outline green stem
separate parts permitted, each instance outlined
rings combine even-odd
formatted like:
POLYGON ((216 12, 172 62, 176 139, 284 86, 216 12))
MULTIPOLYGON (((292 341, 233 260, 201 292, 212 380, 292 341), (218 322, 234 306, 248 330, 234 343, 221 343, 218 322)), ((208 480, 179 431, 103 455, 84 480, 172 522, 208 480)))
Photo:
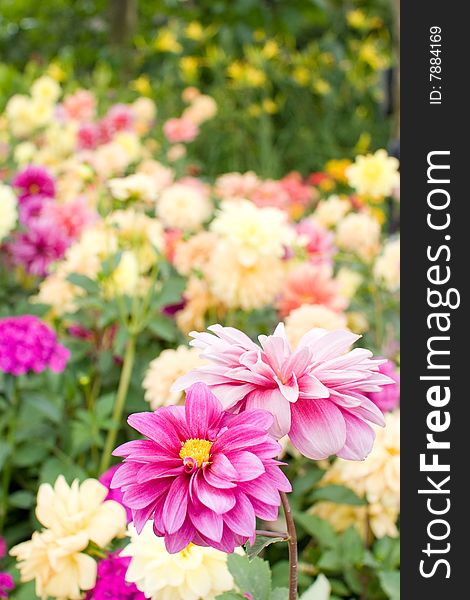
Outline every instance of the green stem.
POLYGON ((129 338, 127 346, 122 369, 116 398, 113 409, 112 418, 112 423, 107 435, 100 465, 100 474, 108 469, 111 458, 111 454, 114 448, 121 421, 129 386, 135 359, 136 342, 137 334, 132 334, 129 338))
POLYGON ((10 454, 6 459, 3 469, 2 480, 2 500, 0 510, 0 532, 3 532, 9 507, 9 498, 8 500, 12 470, 11 457, 13 453, 16 431, 16 427, 18 403, 17 389, 16 382, 16 378, 14 378, 12 385, 10 412, 7 424, 7 430, 5 439, 9 449, 10 454))
POLYGON ((298 580, 298 558, 297 537, 294 519, 287 495, 285 492, 280 492, 281 500, 285 516, 288 536, 289 564, 289 600, 297 600, 298 580))

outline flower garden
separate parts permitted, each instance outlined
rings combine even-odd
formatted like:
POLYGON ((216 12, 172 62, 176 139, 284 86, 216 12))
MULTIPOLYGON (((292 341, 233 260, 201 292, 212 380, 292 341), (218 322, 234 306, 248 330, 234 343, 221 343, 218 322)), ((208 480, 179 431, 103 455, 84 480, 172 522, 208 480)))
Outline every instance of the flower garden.
MULTIPOLYGON (((206 27, 172 22, 155 37, 156 52, 167 53, 166 69, 178 58, 182 86, 177 91, 168 74, 137 73, 129 85, 112 82, 98 69, 91 78, 71 75, 73 66, 57 58, 42 66, 35 63, 11 77, 0 121, 0 598, 16 599, 289 600, 399 600, 399 389, 400 185, 398 160, 365 132, 341 155, 339 138, 318 152, 295 167, 296 152, 270 150, 269 137, 284 124, 276 116, 291 98, 285 89, 268 98, 266 81, 276 81, 254 51, 226 66, 230 89, 195 76, 204 60, 190 45, 214 36, 206 27), (245 85, 246 105, 236 107, 246 136, 253 121, 262 132, 240 155, 236 149, 237 129, 229 126, 230 104, 245 85), (166 88, 166 98, 150 93, 166 88)), ((385 53, 382 24, 357 8, 346 15, 351 30, 364 34, 354 76, 374 90, 385 53)), ((307 86, 311 63, 326 68, 321 44, 292 51, 298 86, 307 94, 328 95, 326 76, 307 86)), ((290 63, 280 41, 253 37, 279 78, 286 78, 290 63)), ((302 133, 291 126, 289 141, 302 133)))

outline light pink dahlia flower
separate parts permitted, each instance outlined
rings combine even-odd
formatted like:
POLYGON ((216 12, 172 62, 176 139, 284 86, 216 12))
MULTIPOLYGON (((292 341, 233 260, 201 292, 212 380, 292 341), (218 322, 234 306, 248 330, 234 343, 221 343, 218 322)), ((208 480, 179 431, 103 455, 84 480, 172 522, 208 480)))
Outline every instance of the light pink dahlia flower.
POLYGON ((364 394, 381 390, 382 385, 393 381, 378 371, 383 360, 373 359, 370 351, 360 348, 349 350, 350 346, 360 337, 348 331, 327 331, 323 329, 313 329, 302 338, 294 352, 291 348, 284 332, 284 326, 281 322, 271 336, 259 336, 261 347, 237 329, 215 325, 208 328, 215 334, 192 332, 192 345, 202 350, 201 356, 216 364, 198 368, 177 380, 172 389, 181 391, 196 381, 204 381, 220 400, 225 409, 235 413, 260 408, 268 409, 275 416, 271 432, 277 439, 288 434, 295 447, 306 457, 317 460, 336 454, 344 459, 363 460, 372 449, 375 435, 367 421, 384 426, 383 412, 364 394))
POLYGON ((279 444, 267 433, 273 422, 272 414, 264 410, 254 410, 235 415, 223 411, 222 405, 205 384, 196 382, 187 392, 185 406, 161 407, 157 411, 132 414, 128 420, 130 425, 149 439, 126 442, 114 451, 115 455, 125 457, 124 463, 118 467, 111 483, 111 488, 122 488, 124 505, 131 507, 135 528, 139 534, 148 520, 153 519, 154 534, 164 538, 168 552, 177 553, 191 543, 202 546, 210 546, 225 552, 233 552, 235 547, 255 539, 256 517, 266 520, 276 520, 280 501, 279 491, 291 491, 290 483, 279 468, 280 462, 275 459, 281 451, 279 444))

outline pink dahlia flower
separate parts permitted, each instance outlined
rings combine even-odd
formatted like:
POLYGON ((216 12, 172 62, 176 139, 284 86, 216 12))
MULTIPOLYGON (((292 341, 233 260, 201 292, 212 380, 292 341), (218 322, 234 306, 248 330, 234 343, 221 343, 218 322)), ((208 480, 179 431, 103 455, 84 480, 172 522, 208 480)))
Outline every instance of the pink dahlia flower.
POLYGON ((122 491, 118 488, 114 489, 110 487, 113 477, 120 465, 114 465, 104 472, 99 478, 100 483, 101 483, 108 488, 108 493, 104 501, 113 500, 121 504, 126 511, 127 523, 130 523, 132 520, 132 513, 129 507, 124 504, 122 491))
POLYGON ((291 172, 282 178, 279 183, 288 195, 290 203, 303 206, 308 205, 313 196, 311 187, 303 181, 302 176, 297 172, 291 172))
POLYGON ((87 226, 98 220, 98 214, 88 206, 86 198, 82 196, 68 202, 53 202, 46 205, 42 214, 44 218, 50 220, 50 226, 58 229, 66 235, 71 240, 77 239, 87 226))
POLYGON ((4 572, 0 572, 0 598, 8 598, 9 592, 13 590, 15 586, 14 585, 14 581, 12 576, 8 573, 4 572))
POLYGON ((92 120, 95 115, 96 107, 96 99, 93 93, 84 89, 79 89, 73 94, 66 96, 62 104, 63 113, 68 120, 73 120, 81 122, 92 120))
POLYGON ((163 126, 163 131, 165 136, 170 143, 178 143, 183 142, 188 143, 193 141, 197 136, 199 132, 197 125, 187 118, 173 118, 166 121, 163 126))
POLYGON ((288 274, 284 286, 282 294, 278 300, 277 307, 282 318, 286 316, 293 310, 304 304, 313 304, 322 305, 334 311, 341 311, 346 308, 347 302, 340 294, 340 289, 338 284, 332 277, 331 269, 327 265, 317 266, 307 263, 303 263, 293 268, 288 274))
POLYGON ((105 120, 113 132, 132 129, 134 118, 131 107, 125 104, 119 103, 112 106, 109 110, 105 118, 105 120))
POLYGON ((224 412, 221 404, 205 384, 196 383, 187 390, 185 406, 162 407, 155 412, 138 413, 129 416, 128 423, 149 439, 127 442, 115 450, 114 454, 126 458, 112 479, 111 488, 122 488, 124 503, 131 508, 136 529, 139 534, 148 520, 153 519, 154 534, 164 538, 168 552, 177 553, 191 543, 202 546, 210 546, 225 552, 233 552, 235 547, 255 538, 256 516, 269 521, 277 519, 280 498, 279 491, 291 491, 290 483, 279 468, 280 463, 275 458, 281 451, 279 444, 267 433, 274 419, 268 411, 258 409, 235 415, 224 412))
POLYGON ((400 403, 400 376, 393 361, 389 360, 380 365, 379 369, 381 373, 389 377, 393 382, 392 384, 385 387, 380 391, 372 392, 368 393, 367 395, 370 400, 379 407, 382 412, 389 412, 397 408, 400 403))
POLYGON ((214 325, 208 328, 215 334, 192 332, 192 345, 202 350, 201 356, 216 364, 198 368, 177 380, 172 389, 181 391, 196 381, 204 381, 220 400, 224 408, 235 413, 260 408, 268 409, 275 417, 270 432, 278 439, 288 434, 294 446, 306 457, 317 460, 336 454, 344 459, 363 460, 372 449, 375 434, 367 421, 384 426, 383 413, 365 394, 380 391, 382 385, 393 381, 378 371, 382 360, 373 359, 370 351, 360 348, 349 351, 350 346, 360 337, 348 331, 329 331, 314 328, 301 339, 296 350, 292 350, 285 334, 284 326, 281 322, 271 336, 259 335, 260 347, 238 329, 214 325))
POLYGON ((97 580, 94 588, 86 593, 85 600, 145 600, 146 596, 138 590, 135 584, 126 582, 125 577, 131 558, 129 557, 121 557, 116 553, 111 553, 106 558, 99 561, 97 569, 97 580))
POLYGON ((16 233, 8 244, 7 247, 12 259, 13 264, 23 267, 28 274, 40 277, 44 277, 48 274, 50 265, 64 256, 66 250, 70 244, 70 240, 65 231, 52 227, 47 219, 40 218, 31 222, 27 231, 16 233))
POLYGON ((39 194, 34 194, 22 200, 24 201, 19 205, 19 219, 21 224, 26 227, 30 226, 32 222, 41 217, 46 206, 54 204, 53 198, 39 194))
POLYGON ((290 201, 288 193, 284 190, 279 181, 271 180, 267 180, 259 183, 259 185, 253 192, 250 199, 260 208, 267 207, 274 207, 283 210, 287 210, 290 201))
POLYGON ((0 370, 6 373, 10 373, 16 376, 24 374, 31 371, 37 373, 41 372, 48 368, 55 372, 63 372, 71 352, 65 347, 58 343, 56 333, 37 317, 32 315, 23 315, 21 316, 0 318, 0 370))
POLYGON ((77 135, 77 143, 78 149, 83 150, 87 150, 94 149, 98 146, 99 140, 99 133, 98 126, 91 122, 89 123, 82 123, 78 130, 77 135))
POLYGON ((333 256, 336 252, 336 248, 334 244, 334 234, 311 219, 307 218, 295 225, 296 232, 305 242, 305 249, 308 255, 310 262, 316 264, 326 263, 332 265, 333 256))
POLYGON ((55 193, 55 185, 54 180, 43 167, 33 165, 29 165, 21 171, 17 173, 12 182, 12 184, 15 188, 19 188, 20 192, 19 199, 20 203, 25 199, 37 194, 49 197, 54 197, 55 193))

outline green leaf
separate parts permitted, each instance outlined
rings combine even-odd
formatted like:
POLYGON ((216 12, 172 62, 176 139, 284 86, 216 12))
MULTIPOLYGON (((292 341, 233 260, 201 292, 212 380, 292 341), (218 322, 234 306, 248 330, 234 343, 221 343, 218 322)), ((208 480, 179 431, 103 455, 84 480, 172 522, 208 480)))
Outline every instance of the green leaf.
POLYGON ((350 526, 339 538, 339 550, 343 564, 346 565, 352 564, 353 565, 361 565, 364 557, 364 544, 355 526, 350 526))
POLYGON ((380 583, 383 590, 387 595, 390 600, 400 600, 400 575, 399 571, 379 571, 378 574, 380 583))
POLYGON ((35 582, 34 580, 27 583, 22 583, 21 586, 14 590, 14 600, 31 600, 37 598, 35 591, 35 582))
POLYGON ((295 496, 303 495, 311 489, 314 485, 320 481, 323 476, 325 471, 318 468, 312 468, 311 470, 304 474, 303 473, 295 478, 293 485, 293 490, 292 494, 295 496))
POLYGON ((175 322, 171 319, 165 315, 159 314, 152 319, 148 324, 148 329, 154 334, 158 337, 165 340, 170 342, 175 340, 177 336, 177 330, 175 322))
POLYGON ((361 498, 348 487, 334 484, 322 487, 315 490, 311 495, 310 499, 313 501, 328 501, 340 504, 349 504, 358 506, 363 505, 366 503, 365 499, 361 498))
POLYGON ((341 570, 342 565, 340 556, 337 550, 333 549, 334 550, 328 550, 322 554, 320 559, 317 564, 318 568, 330 572, 337 572, 341 570))
POLYGON ((86 291, 91 294, 95 294, 99 293, 99 285, 95 281, 88 277, 82 274, 76 273, 72 273, 67 276, 67 280, 74 285, 78 286, 86 291))
POLYGON ((251 594, 254 600, 269 600, 271 593, 271 574, 268 562, 256 557, 251 562, 248 557, 235 554, 228 555, 228 568, 233 577, 236 584, 242 593, 247 593, 251 594))
POLYGON ((105 395, 104 395, 97 400, 95 409, 95 413, 98 423, 106 419, 111 415, 113 408, 116 394, 113 392, 111 392, 105 395))
POLYGON ((397 569, 400 563, 400 544, 399 539, 393 538, 387 536, 382 538, 376 542, 373 548, 373 555, 381 565, 382 569, 387 571, 397 569))
POLYGON ((64 475, 69 483, 76 478, 82 481, 87 478, 86 472, 80 467, 71 461, 67 462, 56 457, 53 457, 49 459, 42 465, 39 478, 41 483, 54 483, 59 475, 64 475))
POLYGON ((274 588, 271 595, 271 600, 288 600, 289 591, 288 588, 274 588))
POLYGON ((329 548, 335 547, 337 543, 337 535, 332 526, 326 521, 317 516, 298 512, 294 513, 295 520, 312 536, 317 540, 322 547, 329 548))
POLYGON ((216 597, 215 600, 246 600, 246 597, 233 591, 229 591, 231 592, 226 592, 216 597))
POLYGON ((265 548, 274 543, 286 541, 281 537, 275 537, 275 538, 259 535, 256 538, 255 542, 252 546, 249 542, 246 545, 246 554, 250 560, 259 555, 265 548))
POLYGON ((321 573, 316 579, 312 586, 311 586, 301 595, 300 600, 329 600, 330 596, 331 587, 329 582, 327 578, 321 573))
POLYGON ((346 597, 350 597, 351 593, 349 589, 344 583, 343 581, 339 579, 329 578, 329 580, 331 587, 331 591, 338 596, 346 597))
POLYGON ((169 280, 164 283, 160 291, 156 293, 156 306, 161 308, 173 304, 175 304, 181 301, 181 297, 186 286, 186 281, 184 278, 177 276, 172 276, 169 280))
POLYGON ((49 452, 49 443, 42 442, 34 440, 28 440, 23 444, 16 448, 13 457, 13 462, 16 467, 28 467, 39 464, 45 459, 49 452))
POLYGON ((25 490, 19 490, 9 495, 8 500, 9 504, 14 507, 25 509, 31 508, 35 502, 35 496, 32 492, 25 490))

